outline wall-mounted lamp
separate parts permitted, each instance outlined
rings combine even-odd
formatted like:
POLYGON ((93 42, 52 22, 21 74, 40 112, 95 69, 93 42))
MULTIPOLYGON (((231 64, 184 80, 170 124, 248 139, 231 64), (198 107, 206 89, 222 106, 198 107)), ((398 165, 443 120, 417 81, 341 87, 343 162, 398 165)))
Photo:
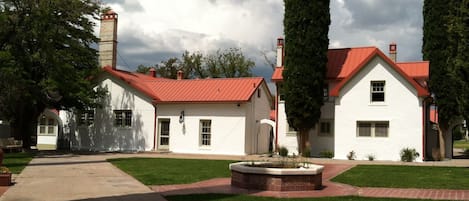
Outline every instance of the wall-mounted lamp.
POLYGON ((179 123, 183 123, 184 121, 184 115, 185 117, 184 111, 181 111, 179 118, 179 123))

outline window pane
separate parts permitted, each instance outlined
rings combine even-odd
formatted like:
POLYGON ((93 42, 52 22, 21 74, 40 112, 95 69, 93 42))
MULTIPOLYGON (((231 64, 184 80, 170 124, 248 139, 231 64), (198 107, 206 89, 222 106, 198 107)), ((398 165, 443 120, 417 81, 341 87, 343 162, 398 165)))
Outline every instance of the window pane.
POLYGON ((372 101, 375 102, 384 102, 384 93, 378 93, 374 92, 376 93, 372 93, 372 101))
POLYGON ((376 123, 375 126, 375 136, 378 137, 387 137, 388 135, 388 131, 389 123, 376 123))
POLYGON ((123 116, 122 111, 115 111, 115 125, 118 126, 122 126, 123 124, 123 116))
POLYGON ((125 112, 125 126, 131 126, 132 118, 132 111, 128 110, 126 111, 125 112))
POLYGON ((329 122, 321 122, 320 125, 320 135, 330 135, 331 133, 331 123, 329 122))
POLYGON ((54 126, 48 126, 48 130, 47 133, 49 134, 53 134, 54 132, 54 126))
POLYGON ((374 102, 383 102, 385 97, 385 91, 384 86, 385 88, 385 82, 383 81, 372 81, 371 84, 371 101, 374 102))
POLYGON ((358 136, 365 137, 370 137, 371 135, 371 123, 365 123, 359 122, 358 125, 358 136))
POLYGON ((39 129, 41 134, 45 134, 45 129, 46 131, 45 126, 40 126, 40 128, 39 129))
POLYGON ((201 120, 201 145, 207 146, 211 145, 211 121, 209 120, 201 120))
POLYGON ((46 120, 45 116, 42 116, 40 120, 40 125, 46 125, 46 120))

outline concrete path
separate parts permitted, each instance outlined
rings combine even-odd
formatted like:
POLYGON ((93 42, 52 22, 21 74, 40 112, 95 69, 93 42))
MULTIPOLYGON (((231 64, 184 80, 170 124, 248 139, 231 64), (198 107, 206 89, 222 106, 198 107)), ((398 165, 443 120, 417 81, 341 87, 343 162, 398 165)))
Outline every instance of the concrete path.
POLYGON ((151 201, 164 200, 161 196, 153 192, 146 186, 126 174, 106 161, 104 155, 76 155, 69 154, 65 155, 54 155, 40 156, 33 159, 20 175, 16 176, 15 181, 15 185, 11 186, 0 199, 2 201, 45 201, 78 200, 103 201, 108 201, 117 200, 121 201, 132 200, 153 200, 151 201))
POLYGON ((455 160, 438 162, 410 163, 384 161, 348 161, 324 159, 308 159, 314 163, 322 164, 326 166, 323 178, 324 189, 319 191, 287 192, 289 193, 262 191, 252 191, 231 187, 229 178, 219 178, 190 184, 159 186, 146 186, 126 174, 106 161, 107 158, 135 157, 182 158, 245 160, 279 160, 262 156, 234 156, 212 155, 179 154, 142 153, 140 154, 99 154, 91 155, 57 154, 41 155, 33 159, 20 175, 15 176, 15 185, 11 187, 0 197, 0 201, 59 201, 63 200, 90 201, 127 201, 134 200, 145 201, 149 200, 156 201, 166 201, 162 196, 171 195, 201 193, 223 193, 248 194, 258 196, 289 197, 312 197, 333 196, 354 195, 370 197, 392 197, 458 200, 469 200, 469 190, 398 189, 380 188, 361 188, 332 182, 328 179, 358 164, 414 165, 425 166, 458 166, 469 167, 469 160, 455 160))

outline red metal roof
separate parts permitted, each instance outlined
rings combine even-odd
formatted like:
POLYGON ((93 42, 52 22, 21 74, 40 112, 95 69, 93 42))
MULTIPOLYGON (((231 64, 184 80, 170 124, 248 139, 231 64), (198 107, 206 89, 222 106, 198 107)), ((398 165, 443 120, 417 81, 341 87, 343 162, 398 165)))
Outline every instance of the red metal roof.
POLYGON ((228 78, 185 80, 170 80, 154 82, 148 82, 147 84, 158 97, 157 102, 245 102, 249 101, 253 94, 263 81, 263 78, 259 77, 255 77, 253 78, 228 78))
MULTIPOLYGON (((414 79, 419 78, 428 78, 428 62, 412 62, 396 64, 381 51, 375 47, 360 47, 356 48, 330 49, 328 52, 327 79, 339 80, 340 81, 330 92, 330 96, 338 96, 341 88, 373 58, 377 55, 383 59, 412 85, 417 89, 419 96, 426 96, 430 94, 427 89, 421 85, 414 79)), ((282 74, 284 67, 277 67, 274 71, 272 78, 273 81, 277 82, 283 80, 282 74)))
POLYGON ((419 78, 428 79, 429 77, 429 62, 427 61, 422 61, 418 62, 404 62, 396 63, 398 67, 402 69, 405 73, 411 77, 415 78, 415 79, 419 78))
MULTIPOLYGON (((104 67, 103 70, 129 84, 131 86, 148 96, 158 103, 192 102, 245 102, 249 101, 251 97, 259 86, 265 81, 261 77, 245 78, 229 78, 197 79, 177 80, 154 77, 140 73, 136 73, 113 69, 110 67, 104 67)), ((270 91, 266 92, 270 94, 270 91)))

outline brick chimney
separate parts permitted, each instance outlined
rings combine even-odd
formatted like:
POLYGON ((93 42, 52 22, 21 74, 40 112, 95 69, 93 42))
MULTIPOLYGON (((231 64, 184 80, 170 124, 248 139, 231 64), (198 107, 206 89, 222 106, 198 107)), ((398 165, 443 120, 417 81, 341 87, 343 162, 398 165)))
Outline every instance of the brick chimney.
POLYGON ((280 37, 280 38, 277 39, 277 62, 276 66, 278 67, 282 67, 284 64, 284 39, 280 37))
POLYGON ((178 70, 180 71, 177 71, 177 80, 182 80, 184 77, 184 72, 182 70, 178 70))
POLYGON ((117 36, 117 21, 118 15, 114 11, 110 10, 105 13, 101 15, 100 37, 99 48, 99 66, 103 67, 109 66, 116 70, 117 36))
POLYGON ((397 62, 397 44, 393 42, 391 44, 390 42, 389 49, 389 55, 390 59, 394 62, 397 62))
POLYGON ((153 77, 156 77, 156 71, 152 66, 149 70, 149 75, 153 77))

